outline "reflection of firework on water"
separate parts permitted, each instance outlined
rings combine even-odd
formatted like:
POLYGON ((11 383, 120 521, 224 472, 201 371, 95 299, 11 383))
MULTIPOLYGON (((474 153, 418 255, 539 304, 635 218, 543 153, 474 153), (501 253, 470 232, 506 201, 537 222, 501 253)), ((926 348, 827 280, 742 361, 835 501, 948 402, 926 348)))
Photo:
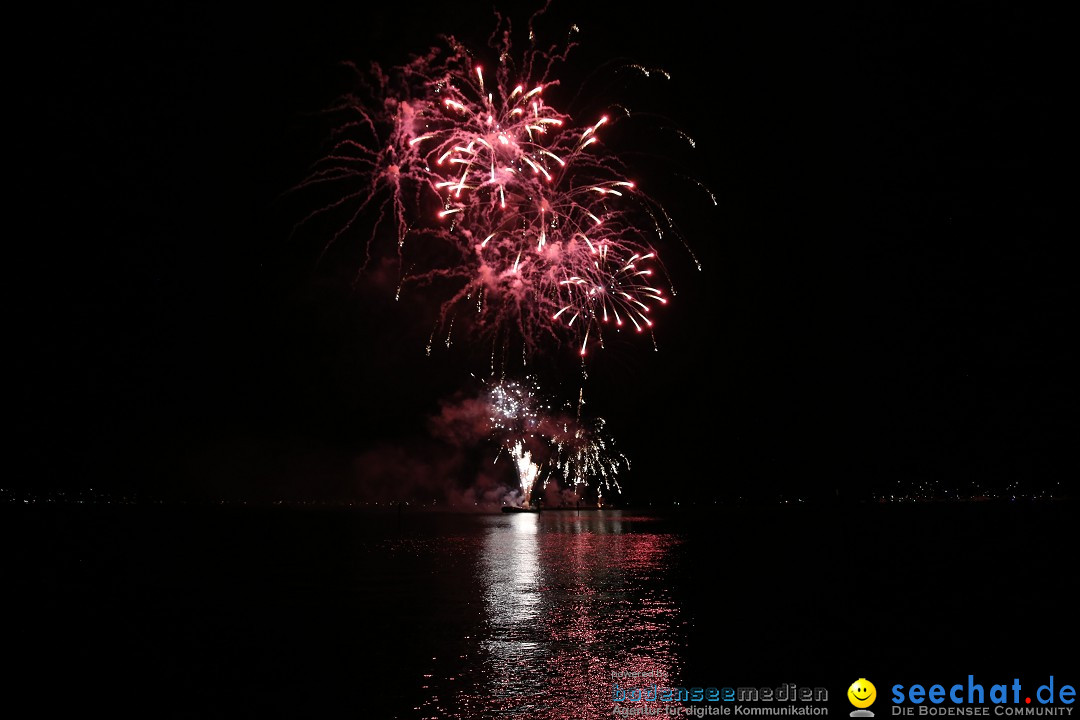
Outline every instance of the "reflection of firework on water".
POLYGON ((365 96, 348 96, 338 109, 345 115, 330 151, 315 167, 301 187, 331 183, 347 190, 313 215, 343 211, 345 218, 330 244, 362 221, 373 220, 366 255, 371 257, 381 223, 394 225, 400 254, 409 238, 423 249, 398 287, 434 284, 447 293, 438 324, 448 341, 455 317, 467 321, 471 335, 482 335, 507 348, 511 338, 521 343, 526 356, 538 351, 546 340, 574 340, 574 348, 583 356, 592 342, 602 345, 605 330, 652 330, 654 307, 666 303, 666 293, 652 278, 660 265, 649 236, 659 239, 674 226, 666 212, 625 177, 623 166, 600 140, 614 116, 600 113, 582 124, 547 103, 544 92, 559 84, 551 75, 573 46, 546 52, 530 47, 517 62, 511 50, 509 24, 500 21, 489 51, 499 60, 492 73, 476 60, 474 54, 450 36, 442 47, 387 71, 373 65, 365 96))
POLYGON ((536 481, 543 475, 543 487, 552 480, 559 480, 561 486, 575 489, 594 485, 601 500, 605 489, 621 492, 617 477, 622 468, 629 468, 629 460, 615 449, 613 440, 604 435, 604 419, 598 419, 590 426, 567 412, 556 412, 541 396, 535 382, 530 379, 526 384, 503 379, 491 385, 486 396, 490 432, 515 463, 525 506, 529 505, 536 481))

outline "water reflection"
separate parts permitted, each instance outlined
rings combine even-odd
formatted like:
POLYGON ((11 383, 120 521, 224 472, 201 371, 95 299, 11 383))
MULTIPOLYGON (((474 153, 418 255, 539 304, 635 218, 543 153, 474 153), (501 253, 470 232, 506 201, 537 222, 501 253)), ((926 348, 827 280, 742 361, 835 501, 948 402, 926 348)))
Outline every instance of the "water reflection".
POLYGON ((481 633, 475 640, 475 652, 467 653, 469 682, 456 684, 452 696, 444 694, 439 705, 428 704, 424 718, 514 717, 583 719, 612 716, 614 683, 621 692, 654 684, 661 687, 679 684, 681 669, 679 651, 686 640, 667 578, 674 548, 680 541, 677 536, 652 532, 648 518, 631 518, 618 511, 577 511, 485 517, 477 574, 483 597, 481 633))

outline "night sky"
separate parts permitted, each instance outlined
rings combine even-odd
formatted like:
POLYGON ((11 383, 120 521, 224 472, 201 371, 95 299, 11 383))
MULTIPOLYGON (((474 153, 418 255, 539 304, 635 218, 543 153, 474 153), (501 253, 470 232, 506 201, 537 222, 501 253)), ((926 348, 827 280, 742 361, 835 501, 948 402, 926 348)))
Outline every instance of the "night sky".
MULTIPOLYGON (((680 0, 643 12, 556 2, 545 25, 560 33, 573 21, 581 28, 568 76, 583 76, 614 58, 667 69, 671 82, 610 88, 611 96, 660 113, 697 140, 697 151, 670 160, 714 190, 719 207, 700 197, 673 200, 686 238, 705 268, 699 273, 680 244, 666 246, 664 259, 679 292, 657 324, 656 341, 616 344, 591 363, 586 398, 634 463, 625 483, 634 501, 791 496, 864 498, 899 481, 1053 488, 1075 470, 1075 360, 1067 350, 1076 324, 1066 320, 1074 284, 1062 219, 1066 172, 1063 108, 1070 90, 1059 18, 1021 3, 952 3, 913 10, 903 3, 780 6, 724 2, 708 9, 680 0)), ((8 111, 15 119, 7 249, 9 416, 15 470, 4 484, 34 492, 95 487, 153 498, 364 498, 365 459, 405 457, 411 463, 439 462, 426 426, 442 399, 476 383, 467 340, 424 356, 433 307, 356 280, 361 236, 319 259, 323 238, 291 228, 312 209, 310 197, 288 193, 324 150, 331 125, 319 112, 352 86, 340 61, 397 63, 437 42, 438 32, 481 44, 495 23, 490 4, 307 3, 242 12, 210 4, 156 3, 142 11, 77 4, 44 7, 14 32, 27 36, 9 69, 8 111)), ((579 376, 570 350, 561 376, 572 395, 579 376)), ((502 9, 523 26, 532 5, 502 9)))

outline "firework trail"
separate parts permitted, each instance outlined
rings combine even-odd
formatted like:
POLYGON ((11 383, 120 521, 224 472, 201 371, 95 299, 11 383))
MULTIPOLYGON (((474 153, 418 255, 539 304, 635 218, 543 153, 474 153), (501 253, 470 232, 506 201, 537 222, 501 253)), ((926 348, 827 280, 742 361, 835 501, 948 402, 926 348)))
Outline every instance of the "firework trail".
POLYGON ((504 351, 519 342, 525 361, 552 345, 570 344, 582 357, 611 331, 652 332, 654 309, 666 303, 671 292, 660 280, 666 276, 653 243, 676 228, 665 210, 628 179, 622 162, 601 142, 604 131, 627 112, 600 114, 581 123, 547 102, 545 93, 560 83, 553 75, 575 43, 568 41, 562 50, 530 48, 515 61, 509 22, 499 17, 487 51, 499 60, 491 71, 453 37, 443 37, 444 45, 388 70, 372 65, 364 93, 348 96, 338 108, 344 115, 330 150, 300 187, 328 184, 348 190, 310 216, 342 212, 345 218, 327 246, 362 224, 371 224, 364 257, 370 262, 384 223, 393 227, 400 258, 410 257, 397 289, 433 285, 442 296, 441 310, 427 351, 438 335, 449 346, 455 319, 467 327, 469 338, 483 337, 504 351))
POLYGON ((504 379, 491 384, 485 396, 491 436, 515 463, 524 505, 528 507, 538 481, 544 489, 551 480, 560 480, 560 486, 579 490, 595 480, 598 499, 602 502, 604 489, 622 492, 617 477, 622 468, 629 468, 629 460, 615 449, 613 440, 604 435, 605 420, 599 418, 591 425, 564 410, 558 411, 542 396, 534 378, 521 383, 504 379))

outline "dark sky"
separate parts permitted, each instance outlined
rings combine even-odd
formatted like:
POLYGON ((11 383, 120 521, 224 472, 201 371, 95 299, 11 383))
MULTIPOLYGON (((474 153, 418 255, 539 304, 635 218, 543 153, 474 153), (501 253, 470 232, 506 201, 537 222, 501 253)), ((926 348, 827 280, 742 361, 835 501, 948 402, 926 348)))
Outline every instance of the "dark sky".
MULTIPOLYGON (((657 327, 658 353, 646 342, 606 354, 592 365, 587 397, 635 464, 626 479, 635 499, 702 498, 777 493, 828 495, 838 488, 854 495, 912 480, 1052 487, 1074 469, 1076 395, 1066 311, 1074 289, 1063 228, 1064 98, 1075 83, 1067 77, 1060 19, 1022 3, 955 3, 912 10, 905 2, 835 5, 700 4, 678 0, 643 13, 555 4, 550 28, 581 27, 570 76, 618 58, 664 67, 673 80, 635 100, 660 111, 697 140, 697 153, 678 160, 716 192, 720 207, 678 201, 685 236, 705 267, 700 274, 677 245, 664 256, 680 292, 657 327)), ((424 461, 425 419, 478 368, 457 348, 424 357, 428 331, 409 303, 394 304, 355 279, 346 251, 320 265, 318 238, 289 231, 310 208, 288 191, 323 150, 329 127, 319 112, 350 86, 339 61, 396 63, 434 43, 439 32, 482 41, 494 23, 490 5, 309 3, 244 12, 208 4, 156 3, 143 11, 53 4, 21 26, 23 48, 10 66, 9 110, 21 128, 10 136, 16 160, 7 249, 11 422, 16 471, 8 483, 27 488, 100 487, 164 496, 351 497, 363 481, 353 458, 393 448, 424 461)), ((516 20, 529 11, 503 7, 516 20)))

